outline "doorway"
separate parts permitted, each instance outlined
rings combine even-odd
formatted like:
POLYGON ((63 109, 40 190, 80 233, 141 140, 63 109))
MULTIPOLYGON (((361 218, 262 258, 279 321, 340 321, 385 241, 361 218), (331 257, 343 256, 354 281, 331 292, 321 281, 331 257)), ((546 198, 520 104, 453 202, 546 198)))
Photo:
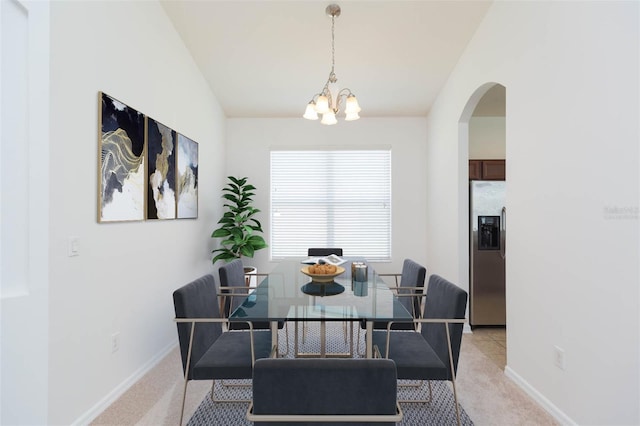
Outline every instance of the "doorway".
POLYGON ((493 359, 503 360, 501 367, 506 364, 506 326, 507 322, 506 277, 506 87, 494 82, 482 85, 469 98, 459 121, 460 165, 464 172, 458 175, 468 177, 460 181, 460 194, 466 203, 461 203, 460 219, 461 241, 464 237, 467 255, 461 254, 461 276, 468 276, 470 326, 476 338, 486 337, 488 341, 480 346, 491 352, 486 354, 493 359), (483 236, 491 236, 491 244, 481 244, 483 236), (482 233, 488 229, 492 231, 482 233))

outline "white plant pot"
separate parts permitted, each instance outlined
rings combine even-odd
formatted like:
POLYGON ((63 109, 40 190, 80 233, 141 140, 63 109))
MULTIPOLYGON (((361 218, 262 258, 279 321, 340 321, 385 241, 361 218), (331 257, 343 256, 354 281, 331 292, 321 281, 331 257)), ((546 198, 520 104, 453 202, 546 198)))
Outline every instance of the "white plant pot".
POLYGON ((245 278, 245 282, 248 287, 252 288, 256 288, 257 286, 257 268, 252 266, 245 266, 244 268, 245 278))

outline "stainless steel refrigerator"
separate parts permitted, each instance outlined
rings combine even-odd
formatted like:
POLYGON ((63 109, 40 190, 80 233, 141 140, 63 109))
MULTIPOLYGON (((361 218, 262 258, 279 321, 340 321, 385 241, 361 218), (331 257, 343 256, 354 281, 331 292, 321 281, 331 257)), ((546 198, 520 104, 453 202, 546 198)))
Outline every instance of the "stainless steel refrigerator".
POLYGON ((505 271, 506 207, 505 209, 506 186, 504 181, 470 181, 470 326, 501 326, 506 325, 505 271))

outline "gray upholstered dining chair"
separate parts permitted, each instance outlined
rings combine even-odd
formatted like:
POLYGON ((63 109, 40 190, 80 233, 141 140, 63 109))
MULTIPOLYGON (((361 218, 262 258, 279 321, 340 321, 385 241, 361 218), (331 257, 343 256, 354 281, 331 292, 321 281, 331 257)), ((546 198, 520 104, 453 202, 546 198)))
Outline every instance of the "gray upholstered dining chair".
MULTIPOLYGON (((424 293, 424 287, 426 275, 426 268, 411 259, 405 259, 403 263, 401 274, 379 274, 379 276, 391 276, 395 278, 395 287, 393 287, 398 297, 399 301, 414 318, 418 318, 421 316, 424 293)), ((397 322, 392 324, 392 329, 397 330, 415 330, 416 324, 412 322, 397 322)), ((376 321, 373 325, 373 329, 387 329, 387 322, 376 321)), ((358 334, 357 342, 359 338, 360 329, 365 329, 366 325, 362 321, 358 334)))
POLYGON ((397 383, 396 368, 393 361, 386 359, 363 359, 359 358, 337 359, 320 358, 300 359, 277 358, 256 360, 253 375, 253 400, 247 411, 247 419, 255 422, 255 426, 268 425, 279 425, 291 422, 298 424, 324 424, 334 422, 351 425, 364 425, 377 424, 394 425, 402 419, 403 415, 397 400, 397 383))
POLYGON ((254 331, 249 323, 249 331, 225 332, 221 325, 229 320, 220 317, 216 285, 213 275, 207 274, 175 290, 173 294, 174 305, 184 376, 184 384, 180 420, 180 425, 182 424, 187 387, 189 380, 212 380, 211 399, 218 402, 225 402, 214 398, 215 380, 230 379, 252 379, 253 366, 256 359, 272 356, 270 331, 254 331))
MULTIPOLYGON (((223 315, 226 319, 237 308, 241 305, 248 295, 250 290, 246 283, 243 264, 241 259, 236 259, 219 267, 220 288, 222 296, 223 315)), ((270 323, 266 321, 262 322, 252 322, 253 330, 261 330, 270 329, 270 323)), ((248 329, 247 323, 241 322, 229 322, 229 328, 233 330, 242 329, 248 329)), ((287 355, 289 343, 288 333, 285 333, 285 338, 286 350, 282 355, 287 355)), ((278 321, 278 329, 282 329, 285 325, 285 321, 278 321)))
MULTIPOLYGON (((421 331, 392 331, 393 323, 389 323, 386 331, 373 330, 372 343, 378 352, 384 357, 395 361, 397 369, 398 379, 417 380, 443 380, 452 382, 457 420, 460 425, 459 408, 455 380, 456 376, 467 303, 467 292, 438 275, 431 275, 428 285, 423 317, 413 320, 421 325, 421 331)), ((430 382, 429 384, 430 396, 429 400, 409 400, 401 402, 430 402, 432 395, 430 382)))
MULTIPOLYGON (((381 276, 393 276, 395 279, 395 289, 399 298, 400 303, 411 313, 414 318, 419 318, 423 300, 423 293, 426 275, 426 268, 411 259, 405 259, 403 263, 401 274, 378 274, 381 276), (398 277, 401 280, 398 282, 398 277)), ((374 328, 386 328, 386 323, 374 324, 374 328)), ((394 329, 403 329, 402 323, 396 323, 394 329)))

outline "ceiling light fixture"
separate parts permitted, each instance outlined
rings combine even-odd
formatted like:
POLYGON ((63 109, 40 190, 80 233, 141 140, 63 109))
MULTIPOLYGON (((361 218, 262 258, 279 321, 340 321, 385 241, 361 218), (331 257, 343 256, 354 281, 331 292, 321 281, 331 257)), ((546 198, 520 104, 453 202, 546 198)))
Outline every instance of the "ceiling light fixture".
POLYGON ((303 117, 310 120, 318 120, 318 114, 322 114, 321 124, 332 125, 337 123, 336 117, 340 110, 341 104, 345 104, 344 109, 346 122, 359 119, 359 113, 361 109, 355 96, 350 89, 346 88, 338 90, 336 83, 337 79, 334 71, 335 63, 335 37, 334 33, 335 23, 335 18, 340 15, 341 11, 340 7, 336 4, 330 4, 325 10, 327 14, 331 16, 332 21, 331 34, 332 56, 332 65, 328 80, 320 93, 314 95, 307 106, 303 117))

